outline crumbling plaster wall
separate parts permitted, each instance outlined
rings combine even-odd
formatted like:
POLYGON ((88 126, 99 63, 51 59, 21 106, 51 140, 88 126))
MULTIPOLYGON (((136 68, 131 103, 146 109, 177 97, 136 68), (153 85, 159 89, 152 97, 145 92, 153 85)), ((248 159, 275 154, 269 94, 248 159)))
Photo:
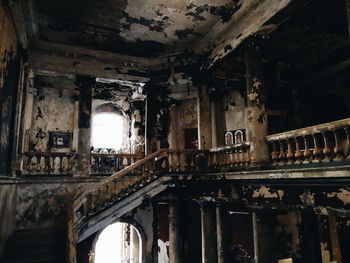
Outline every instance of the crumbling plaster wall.
POLYGON ((169 140, 170 148, 179 149, 184 149, 185 145, 184 144, 185 140, 184 133, 184 129, 190 129, 198 127, 197 104, 197 99, 189 99, 187 100, 183 100, 179 105, 171 107, 170 116, 171 120, 169 136, 169 140))
MULTIPOLYGON (((49 132, 66 132, 72 134, 74 129, 75 120, 74 119, 74 97, 77 93, 76 88, 78 88, 74 84, 74 78, 58 77, 51 77, 37 76, 35 82, 37 90, 37 96, 36 94, 33 110, 33 126, 31 130, 30 141, 30 150, 33 150, 42 152, 58 150, 60 149, 51 149, 48 146, 49 136, 49 132)), ((69 152, 71 147, 59 150, 62 151, 69 152)))
POLYGON ((233 90, 228 94, 223 97, 221 102, 216 103, 216 108, 217 112, 216 117, 218 142, 218 146, 221 146, 225 144, 224 137, 225 132, 240 129, 247 129, 247 111, 245 99, 241 93, 241 92, 237 90, 233 90))
POLYGON ((8 174, 8 169, 10 165, 11 131, 14 120, 13 113, 15 105, 17 84, 19 72, 19 62, 18 41, 16 34, 16 29, 10 14, 8 5, 5 9, 5 3, 0 2, 0 77, 0 150, 0 176, 8 174))
POLYGON ((76 194, 82 192, 93 181, 87 182, 75 180, 59 180, 45 180, 40 183, 35 183, 34 181, 30 181, 19 184, 17 188, 17 204, 16 229, 26 228, 51 227, 64 227, 65 219, 66 206, 68 202, 72 201, 76 194))

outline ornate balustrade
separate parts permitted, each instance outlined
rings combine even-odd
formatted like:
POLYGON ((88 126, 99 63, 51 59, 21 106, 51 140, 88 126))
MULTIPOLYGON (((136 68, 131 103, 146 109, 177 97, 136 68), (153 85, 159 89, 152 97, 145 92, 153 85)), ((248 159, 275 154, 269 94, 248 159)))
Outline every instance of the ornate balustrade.
POLYGON ((152 181, 156 179, 161 173, 168 170, 167 153, 168 149, 163 149, 149 155, 141 160, 137 161, 129 166, 109 177, 105 178, 102 182, 95 184, 90 187, 74 200, 73 204, 74 218, 74 223, 75 223, 92 214, 98 210, 111 205, 116 202, 152 181))
POLYGON ((299 129, 272 135, 265 137, 271 146, 271 158, 274 165, 305 164, 309 163, 332 162, 350 161, 350 118, 346 119, 299 129))
POLYGON ((144 157, 142 154, 115 154, 107 153, 109 154, 99 153, 92 153, 91 156, 91 170, 92 174, 97 175, 110 175, 115 173, 136 162, 144 157))
POLYGON ((208 150, 198 150, 194 149, 188 150, 169 150, 169 172, 175 172, 202 171, 223 170, 240 169, 249 167, 251 162, 250 155, 250 147, 249 143, 243 143, 241 144, 237 144, 230 146, 215 148, 208 150))
POLYGON ((77 159, 77 155, 73 153, 53 152, 26 152, 24 155, 23 164, 23 168, 22 170, 23 174, 38 175, 67 175, 72 174, 76 165, 77 159))

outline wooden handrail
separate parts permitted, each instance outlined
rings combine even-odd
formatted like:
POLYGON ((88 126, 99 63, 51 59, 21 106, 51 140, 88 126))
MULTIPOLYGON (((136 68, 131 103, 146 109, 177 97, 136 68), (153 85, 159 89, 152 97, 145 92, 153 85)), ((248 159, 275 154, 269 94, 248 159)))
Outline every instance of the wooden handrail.
POLYGON ((94 184, 92 185, 83 192, 77 195, 74 199, 74 204, 79 204, 84 198, 87 195, 94 192, 101 187, 114 181, 126 175, 136 168, 142 165, 156 157, 160 157, 161 153, 165 153, 169 150, 167 149, 162 149, 158 151, 149 155, 142 159, 129 166, 118 172, 108 177, 102 181, 94 184))

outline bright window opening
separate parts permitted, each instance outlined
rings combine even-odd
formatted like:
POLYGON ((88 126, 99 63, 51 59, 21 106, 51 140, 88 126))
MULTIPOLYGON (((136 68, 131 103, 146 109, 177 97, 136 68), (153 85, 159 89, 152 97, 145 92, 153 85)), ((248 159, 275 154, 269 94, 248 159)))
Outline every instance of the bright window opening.
POLYGON ((123 115, 112 113, 99 113, 94 115, 92 119, 92 145, 95 149, 98 148, 108 148, 117 149, 117 150, 121 148, 123 143, 124 119, 123 115))

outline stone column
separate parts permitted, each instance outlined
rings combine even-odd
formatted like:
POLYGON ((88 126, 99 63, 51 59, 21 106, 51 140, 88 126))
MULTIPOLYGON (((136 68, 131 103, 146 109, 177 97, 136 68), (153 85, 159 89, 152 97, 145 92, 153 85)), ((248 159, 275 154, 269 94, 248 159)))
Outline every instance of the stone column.
POLYGON ((72 146, 72 150, 73 152, 77 152, 78 151, 79 137, 79 97, 77 96, 73 96, 74 104, 73 124, 73 131, 72 146))
POLYGON ((146 104, 146 112, 145 125, 146 123, 145 132, 145 155, 148 155, 155 151, 157 148, 156 132, 156 107, 157 105, 155 88, 153 84, 149 84, 147 91, 146 104))
POLYGON ((218 141, 217 130, 216 109, 216 104, 215 102, 211 102, 211 123, 212 141, 212 147, 214 148, 218 147, 218 141))
POLYGON ((136 230, 132 225, 130 228, 130 263, 141 263, 140 260, 140 241, 139 236, 136 230))
POLYGON ((198 96, 197 100, 198 114, 198 133, 199 149, 208 149, 212 148, 212 137, 211 114, 211 104, 209 100, 209 90, 207 86, 206 85, 202 85, 198 87, 198 96))
POLYGON ((268 146, 265 138, 268 134, 268 127, 267 116, 265 107, 264 82, 262 68, 262 60, 259 47, 255 46, 249 46, 246 51, 246 67, 247 89, 247 116, 248 120, 247 125, 248 139, 250 142, 250 149, 252 164, 254 167, 268 163, 269 157, 268 146))
POLYGON ((91 169, 91 162, 90 158, 91 150, 90 151, 91 143, 91 119, 92 97, 92 89, 95 84, 95 79, 83 76, 76 76, 76 84, 79 88, 79 112, 78 125, 79 133, 77 154, 78 152, 78 161, 75 176, 89 176, 91 169))
POLYGON ((178 208, 176 203, 170 203, 169 206, 169 263, 181 263, 181 242, 179 230, 179 217, 178 208))
POLYGON ((218 204, 216 207, 216 219, 217 239, 217 245, 218 263, 226 263, 227 261, 227 240, 226 231, 227 229, 225 209, 222 204, 218 204))
POLYGON ((346 4, 346 9, 347 21, 347 25, 349 36, 350 34, 350 0, 345 0, 346 4))
POLYGON ((216 214, 214 206, 207 203, 201 203, 201 225, 202 247, 202 263, 217 263, 217 247, 216 224, 216 214))
POLYGON ((34 80, 35 76, 33 71, 31 69, 28 74, 27 84, 26 91, 26 97, 25 101, 24 112, 22 120, 23 125, 22 144, 22 153, 29 151, 30 131, 32 127, 34 98, 37 94, 37 90, 34 84, 34 80))

